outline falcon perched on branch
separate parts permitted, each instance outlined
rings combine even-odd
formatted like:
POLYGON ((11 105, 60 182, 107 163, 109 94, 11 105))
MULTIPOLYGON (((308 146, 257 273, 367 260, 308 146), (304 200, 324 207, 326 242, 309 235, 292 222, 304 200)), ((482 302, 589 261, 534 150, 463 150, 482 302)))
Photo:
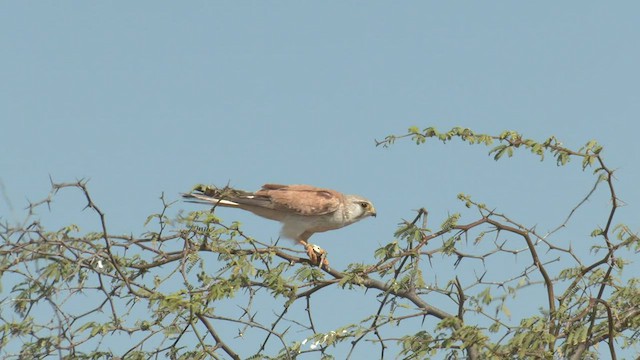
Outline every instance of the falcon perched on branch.
POLYGON ((214 187, 198 186, 189 194, 183 194, 184 198, 191 202, 243 209, 262 217, 281 222, 283 226, 281 232, 283 237, 295 240, 304 246, 311 261, 316 264, 328 266, 325 258, 326 252, 318 246, 306 242, 315 233, 338 229, 356 222, 369 216, 376 216, 376 211, 371 201, 356 195, 346 195, 333 190, 314 187, 309 185, 290 185, 264 184, 261 189, 255 192, 249 192, 227 188, 219 189, 214 187))

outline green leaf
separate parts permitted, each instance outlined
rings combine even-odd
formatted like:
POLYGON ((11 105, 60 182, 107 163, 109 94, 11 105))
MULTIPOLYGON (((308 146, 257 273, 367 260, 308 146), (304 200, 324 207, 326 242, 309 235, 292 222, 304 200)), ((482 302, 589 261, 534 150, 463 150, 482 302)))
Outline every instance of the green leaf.
POLYGON ((488 287, 478 294, 478 298, 480 299, 483 304, 487 305, 491 303, 493 299, 490 292, 492 290, 488 287))
POLYGON ((441 229, 445 231, 451 230, 452 229, 457 225, 459 220, 461 216, 459 213, 455 213, 451 215, 441 224, 441 229))
POLYGON ((511 313, 509 309, 504 302, 501 307, 502 312, 508 317, 511 318, 511 313))
POLYGON ((143 225, 143 226, 147 226, 148 225, 150 221, 156 217, 157 217, 157 214, 151 214, 153 215, 149 215, 146 219, 143 225))
POLYGON ((488 330, 492 333, 497 333, 500 329, 500 323, 496 321, 491 325, 490 325, 488 330))
POLYGON ((84 324, 77 329, 78 332, 82 332, 90 328, 92 328, 96 326, 97 325, 96 322, 92 321, 91 321, 84 324))
POLYGON ((502 144, 495 147, 489 151, 489 155, 493 154, 494 160, 499 160, 503 155, 508 147, 508 145, 506 145, 502 144))

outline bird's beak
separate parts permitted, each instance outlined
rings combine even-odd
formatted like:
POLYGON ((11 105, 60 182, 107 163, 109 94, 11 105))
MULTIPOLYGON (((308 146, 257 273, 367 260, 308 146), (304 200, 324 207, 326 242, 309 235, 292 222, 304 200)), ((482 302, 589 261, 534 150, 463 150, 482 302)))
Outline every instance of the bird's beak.
POLYGON ((377 215, 377 213, 375 209, 376 208, 372 208, 370 211, 370 215, 374 217, 378 216, 377 215))

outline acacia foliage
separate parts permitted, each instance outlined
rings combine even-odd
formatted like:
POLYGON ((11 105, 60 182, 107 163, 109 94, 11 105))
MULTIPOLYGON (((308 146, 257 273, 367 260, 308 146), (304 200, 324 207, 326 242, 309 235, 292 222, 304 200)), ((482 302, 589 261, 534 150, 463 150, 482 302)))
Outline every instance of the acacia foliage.
POLYGON ((511 130, 497 135, 477 134, 467 128, 454 128, 447 132, 411 127, 405 135, 387 137, 376 144, 385 147, 409 138, 419 145, 433 139, 445 142, 455 139, 491 147, 490 153, 496 161, 523 148, 542 158, 552 156, 560 167, 574 159, 594 174, 595 185, 554 231, 540 233, 530 224, 513 219, 468 195, 460 194, 457 199, 475 215, 451 214, 432 231, 425 208, 398 226, 394 238, 371 254, 371 262, 350 264, 346 269, 317 268, 296 250, 248 237, 237 223, 226 223, 209 210, 167 215, 176 204, 162 200, 162 210, 146 219, 155 230, 136 236, 110 233, 105 215, 92 198, 85 181, 52 184, 52 192, 46 199, 30 204, 25 222, 17 224, 2 223, 0 253, 1 296, 0 353, 3 358, 153 358, 190 359, 219 358, 291 359, 300 358, 356 358, 362 347, 383 357, 419 359, 439 355, 451 358, 488 359, 517 358, 597 358, 602 348, 613 359, 623 349, 634 349, 640 338, 640 294, 637 277, 623 271, 640 248, 640 239, 628 226, 615 222, 621 203, 615 191, 613 172, 604 162, 601 145, 591 140, 578 150, 567 149, 554 136, 539 143, 511 130), (79 190, 99 225, 99 231, 86 233, 73 224, 56 230, 46 229, 38 220, 37 210, 50 204, 62 189, 79 190), (359 292, 376 299, 365 317, 352 322, 333 318, 332 330, 322 332, 315 326, 322 314, 315 313, 315 301, 328 292, 359 292), (604 191, 611 201, 604 218, 594 222, 590 239, 569 243, 558 240, 574 214, 596 191, 604 191), (437 258, 455 268, 465 267, 472 276, 459 277, 430 265, 437 258), (544 301, 533 311, 513 310, 533 292, 544 301), (517 257, 519 269, 508 273, 500 272, 500 263, 506 257, 517 257))

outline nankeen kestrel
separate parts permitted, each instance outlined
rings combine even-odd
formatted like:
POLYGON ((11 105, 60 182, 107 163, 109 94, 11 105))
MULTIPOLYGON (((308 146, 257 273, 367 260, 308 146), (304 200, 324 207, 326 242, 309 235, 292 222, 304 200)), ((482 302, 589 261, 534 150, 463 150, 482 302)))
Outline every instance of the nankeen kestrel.
POLYGON ((191 194, 182 194, 187 201, 218 206, 238 208, 248 211, 265 218, 278 221, 283 224, 281 235, 286 238, 292 239, 305 246, 308 255, 313 263, 327 265, 324 250, 306 241, 315 233, 338 229, 356 222, 370 216, 376 216, 376 210, 370 201, 360 196, 354 195, 346 195, 336 191, 307 185, 290 185, 264 184, 261 189, 255 192, 249 192, 227 188, 222 189, 200 186, 195 188, 191 194))

